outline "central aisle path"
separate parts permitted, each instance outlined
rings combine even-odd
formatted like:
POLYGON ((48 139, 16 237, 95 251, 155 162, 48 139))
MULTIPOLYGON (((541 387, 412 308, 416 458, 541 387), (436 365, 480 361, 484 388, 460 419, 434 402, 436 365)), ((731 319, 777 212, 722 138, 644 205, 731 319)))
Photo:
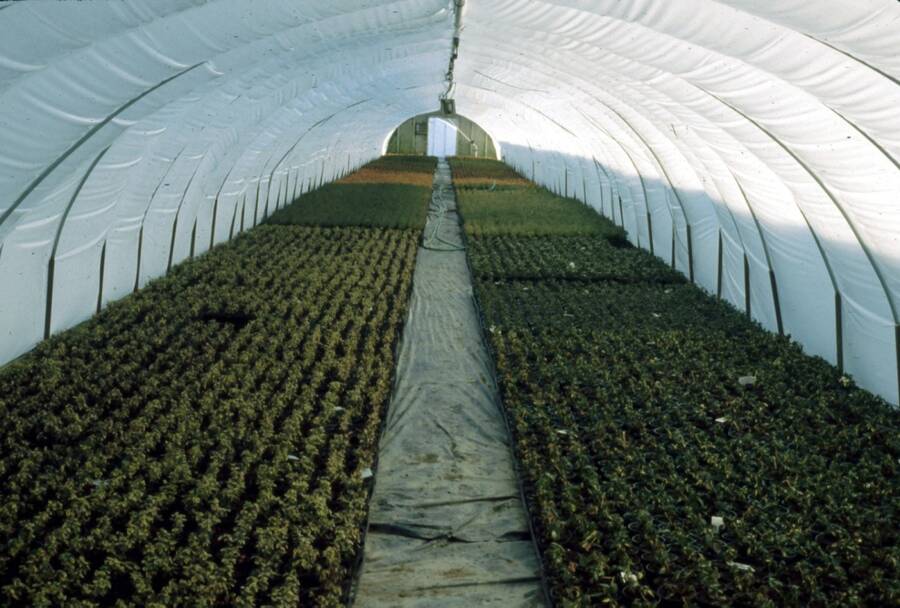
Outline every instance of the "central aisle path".
POLYGON ((446 207, 446 213, 431 212, 425 232, 425 247, 419 249, 410 308, 399 356, 397 390, 390 407, 380 451, 362 570, 355 597, 356 607, 449 606, 471 607, 489 605, 508 607, 545 605, 539 577, 539 564, 531 538, 515 475, 510 444, 472 298, 472 287, 456 213, 449 166, 442 159, 435 175, 435 198, 431 211, 446 207))

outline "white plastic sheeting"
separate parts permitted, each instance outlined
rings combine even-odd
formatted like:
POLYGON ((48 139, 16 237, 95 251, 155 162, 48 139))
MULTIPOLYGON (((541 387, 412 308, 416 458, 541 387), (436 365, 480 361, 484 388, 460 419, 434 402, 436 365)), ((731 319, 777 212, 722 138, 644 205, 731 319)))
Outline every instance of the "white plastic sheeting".
MULTIPOLYGON (((466 0, 455 75, 456 108, 491 132, 507 161, 542 184, 583 200, 628 229, 631 241, 670 262, 701 286, 743 309, 769 329, 789 334, 811 352, 842 366, 864 386, 897 403, 900 399, 898 312, 900 308, 900 3, 890 0, 466 0)), ((330 180, 378 155, 393 128, 411 115, 434 110, 444 89, 454 33, 454 0, 209 0, 127 0, 123 2, 28 2, 0 4, 0 362, 12 359, 47 335, 83 320, 105 303, 131 292, 177 263, 254 226, 296 194, 330 180)))
POLYGON ((258 223, 296 194, 334 178, 379 155, 384 135, 409 116, 432 110, 441 91, 452 42, 453 12, 446 0, 352 1, 140 0, 106 2, 27 2, 0 5, 0 352, 0 363, 23 353, 45 336, 84 320, 105 303, 129 293, 178 263, 258 223))

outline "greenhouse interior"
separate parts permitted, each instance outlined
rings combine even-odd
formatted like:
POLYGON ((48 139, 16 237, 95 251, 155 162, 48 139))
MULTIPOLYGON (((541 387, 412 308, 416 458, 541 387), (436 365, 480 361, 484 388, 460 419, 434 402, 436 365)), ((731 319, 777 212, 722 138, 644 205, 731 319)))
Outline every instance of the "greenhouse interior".
POLYGON ((900 607, 900 2, 888 0, 0 0, 0 606, 69 607, 672 607, 900 607))

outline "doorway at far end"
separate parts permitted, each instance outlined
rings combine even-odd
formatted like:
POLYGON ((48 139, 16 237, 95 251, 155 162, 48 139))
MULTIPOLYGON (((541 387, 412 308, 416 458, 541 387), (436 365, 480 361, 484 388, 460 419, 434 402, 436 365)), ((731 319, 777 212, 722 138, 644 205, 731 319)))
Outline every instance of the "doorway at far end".
POLYGON ((457 152, 457 138, 458 130, 456 122, 452 119, 440 117, 430 117, 428 121, 428 130, 427 155, 442 158, 456 156, 457 152))

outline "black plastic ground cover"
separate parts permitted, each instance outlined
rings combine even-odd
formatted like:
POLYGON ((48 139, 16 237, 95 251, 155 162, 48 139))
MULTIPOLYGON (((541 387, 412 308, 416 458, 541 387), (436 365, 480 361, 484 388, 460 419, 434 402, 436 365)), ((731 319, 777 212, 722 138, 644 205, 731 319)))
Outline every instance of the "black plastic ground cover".
MULTIPOLYGON (((503 389, 497 381, 498 375, 496 364, 496 352, 487 337, 487 327, 482 309, 476 293, 473 288, 472 300, 479 323, 479 333, 484 347, 489 355, 490 370, 494 382, 497 386, 500 397, 500 412, 511 441, 510 448, 518 484, 519 492, 528 523, 531 541, 535 552, 539 559, 541 589, 549 608, 553 608, 558 604, 549 584, 545 561, 537 540, 535 518, 531 511, 529 502, 526 495, 526 488, 517 449, 517 438, 503 402, 504 398, 503 389)), ((466 251, 466 263, 469 273, 473 278, 477 276, 474 272, 468 254, 469 249, 468 245, 469 237, 465 230, 465 223, 463 214, 457 205, 457 217, 466 251)), ((458 194, 454 185, 454 196, 458 194)))
MULTIPOLYGON (((379 473, 367 522, 367 555, 361 573, 357 570, 352 598, 357 604, 382 606, 425 603, 496 601, 533 606, 547 604, 546 583, 522 489, 520 470, 510 443, 509 424, 499 400, 494 363, 485 342, 481 316, 472 298, 472 277, 467 257, 459 246, 445 250, 456 259, 439 262, 443 253, 430 254, 427 275, 417 264, 414 292, 420 299, 409 307, 418 310, 418 320, 410 327, 421 327, 423 334, 414 340, 405 334, 397 373, 407 380, 393 386, 395 410, 384 419, 393 432, 385 435, 378 468, 385 468, 384 457, 390 454, 390 469, 379 473), (443 326, 458 314, 468 321, 443 326), (482 445, 481 432, 495 438, 482 445), (461 540, 470 549, 453 549, 461 540), (502 560, 503 567, 494 571, 495 559, 502 560), (447 270, 447 285, 439 274, 447 270), (466 430, 469 424, 475 432, 471 437, 466 430)), ((446 238, 465 243, 460 218, 446 225, 446 238)), ((441 183, 450 184, 449 171, 441 183)))

